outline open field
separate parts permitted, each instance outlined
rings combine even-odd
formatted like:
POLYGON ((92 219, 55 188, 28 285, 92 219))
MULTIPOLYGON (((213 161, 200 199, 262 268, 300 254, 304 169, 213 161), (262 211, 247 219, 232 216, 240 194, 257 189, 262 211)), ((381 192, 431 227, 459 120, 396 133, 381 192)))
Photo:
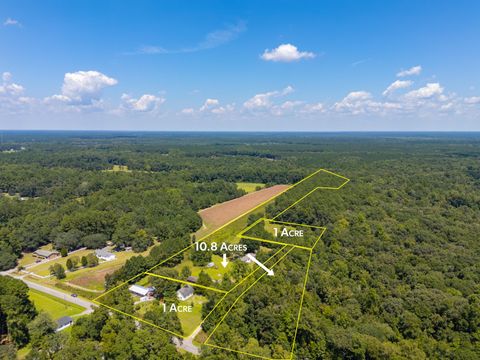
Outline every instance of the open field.
POLYGON ((194 266, 192 261, 188 257, 188 252, 183 262, 173 268, 180 273, 183 267, 187 267, 190 268, 192 276, 197 276, 198 278, 199 273, 203 270, 207 274, 214 280, 221 280, 224 274, 228 270, 221 265, 222 259, 219 255, 212 255, 212 260, 215 264, 215 267, 209 268, 198 266, 194 266))
POLYGON ((215 205, 209 208, 201 210, 199 213, 210 232, 252 209, 282 192, 288 189, 289 185, 277 185, 257 191, 223 203, 215 205))
POLYGON ((50 275, 49 268, 51 266, 57 263, 61 264, 64 268, 66 267, 66 263, 68 259, 72 259, 71 258, 76 256, 80 258, 89 254, 93 252, 94 252, 94 250, 88 249, 84 250, 81 250, 68 255, 69 256, 63 257, 59 257, 51 261, 34 266, 28 269, 29 271, 34 273, 40 276, 46 276, 50 275))
POLYGON ((185 301, 180 301, 178 305, 189 305, 193 303, 193 312, 181 312, 177 314, 180 320, 183 332, 187 336, 193 333, 193 331, 202 323, 201 311, 203 304, 209 300, 205 297, 200 295, 194 295, 193 297, 185 301))
POLYGON ((63 316, 70 316, 82 313, 85 309, 77 305, 36 290, 30 288, 29 292, 29 296, 30 300, 34 303, 35 307, 38 311, 43 311, 48 313, 55 320, 63 316))
MULTIPOLYGON (((35 262, 38 258, 37 258, 33 256, 33 252, 28 252, 30 253, 24 253, 22 254, 22 258, 20 258, 18 262, 18 266, 22 266, 24 267, 31 264, 34 264, 35 262)), ((46 244, 48 245, 41 246, 38 250, 52 250, 52 244, 46 244)))
POLYGON ((238 188, 245 191, 246 193, 250 193, 258 190, 256 189, 258 188, 265 188, 265 184, 261 183, 242 182, 237 182, 239 183, 236 183, 238 188))
POLYGON ((82 268, 72 272, 67 272, 66 282, 67 281, 75 285, 81 286, 88 289, 95 290, 104 290, 104 280, 106 275, 112 273, 123 265, 130 257, 141 255, 146 256, 150 249, 142 253, 136 253, 132 251, 127 251, 115 252, 116 259, 111 261, 100 262, 98 266, 90 268, 82 268))

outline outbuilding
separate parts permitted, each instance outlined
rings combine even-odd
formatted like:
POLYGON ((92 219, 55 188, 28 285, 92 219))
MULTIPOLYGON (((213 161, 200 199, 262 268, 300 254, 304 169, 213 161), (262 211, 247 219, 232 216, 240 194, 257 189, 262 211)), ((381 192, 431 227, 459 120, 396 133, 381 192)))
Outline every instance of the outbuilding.
POLYGON ((57 251, 55 250, 49 251, 51 250, 43 250, 39 249, 35 251, 34 250, 33 256, 36 257, 44 259, 52 259, 59 256, 61 254, 57 251))
POLYGON ((72 325, 73 324, 73 320, 72 318, 68 316, 65 316, 60 318, 55 322, 57 322, 57 326, 56 331, 58 332, 72 325))
POLYGON ((100 259, 106 261, 111 261, 116 259, 116 255, 112 253, 111 253, 105 249, 97 249, 96 251, 95 249, 95 254, 99 260, 100 259))
POLYGON ((148 297, 153 296, 155 289, 154 287, 144 287, 136 284, 129 286, 129 291, 135 295, 141 297, 148 297))

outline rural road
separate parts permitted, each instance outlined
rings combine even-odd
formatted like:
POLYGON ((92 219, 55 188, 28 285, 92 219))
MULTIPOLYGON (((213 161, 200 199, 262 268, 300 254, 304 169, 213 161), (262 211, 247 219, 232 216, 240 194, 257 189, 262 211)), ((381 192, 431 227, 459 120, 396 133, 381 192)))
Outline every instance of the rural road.
POLYGON ((195 355, 199 355, 200 353, 200 348, 196 346, 193 344, 193 340, 196 336, 202 329, 201 326, 198 326, 191 335, 187 338, 183 339, 183 341, 179 340, 175 338, 174 342, 178 348, 180 348, 195 355))
POLYGON ((29 288, 37 290, 41 292, 46 293, 53 296, 75 304, 86 309, 79 315, 84 315, 93 312, 94 303, 84 299, 77 297, 75 298, 66 293, 35 283, 22 279, 21 280, 25 282, 29 288))

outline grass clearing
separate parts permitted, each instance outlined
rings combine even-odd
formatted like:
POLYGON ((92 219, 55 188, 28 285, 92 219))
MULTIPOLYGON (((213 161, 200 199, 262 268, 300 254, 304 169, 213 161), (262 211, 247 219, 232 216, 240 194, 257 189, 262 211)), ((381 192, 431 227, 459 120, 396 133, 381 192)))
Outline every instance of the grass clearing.
POLYGON ((214 280, 220 280, 224 277, 222 276, 227 272, 227 268, 225 268, 221 265, 222 259, 219 255, 212 255, 212 260, 215 264, 215 266, 211 268, 208 268, 200 266, 194 266, 193 262, 188 258, 189 252, 186 253, 184 261, 173 268, 180 273, 185 266, 190 268, 192 275, 197 277, 202 270, 210 276, 214 280))
MULTIPOLYGON (((29 292, 29 296, 30 300, 34 303, 35 307, 38 311, 43 311, 47 313, 55 320, 63 316, 70 316, 74 315, 79 314, 84 311, 84 308, 80 306, 39 291, 30 288, 29 292)), ((66 293, 65 297, 69 296, 66 293)))
POLYGON ((39 266, 34 266, 28 269, 30 271, 40 276, 46 276, 50 275, 49 268, 51 266, 57 263, 61 264, 65 269, 67 260, 72 258, 76 256, 80 258, 89 254, 93 252, 94 252, 94 250, 88 249, 86 250, 81 250, 68 255, 68 256, 64 257, 60 257, 48 262, 37 265, 39 266))
MULTIPOLYGON (((21 260, 20 258, 17 265, 26 267, 25 266, 35 263, 36 260, 38 260, 38 258, 33 256, 33 252, 29 252, 31 253, 24 253, 23 252, 21 260)), ((48 251, 52 250, 52 244, 48 244, 39 248, 38 250, 48 250, 48 251)))
POLYGON ((243 190, 247 193, 250 193, 264 188, 265 186, 265 184, 261 183, 241 182, 237 182, 239 183, 236 183, 238 189, 243 190))
POLYGON ((73 272, 67 272, 66 281, 79 286, 92 290, 105 290, 104 285, 105 275, 112 273, 119 268, 129 259, 134 256, 142 255, 143 256, 147 256, 152 247, 141 253, 136 253, 132 251, 124 251, 114 252, 116 259, 111 261, 102 261, 96 267, 79 269, 73 272))
POLYGON ((179 302, 179 306, 188 305, 193 305, 193 312, 178 312, 177 314, 180 320, 183 332, 187 336, 189 335, 199 326, 202 321, 201 315, 201 311, 203 304, 209 300, 205 297, 200 295, 194 295, 189 300, 179 302))

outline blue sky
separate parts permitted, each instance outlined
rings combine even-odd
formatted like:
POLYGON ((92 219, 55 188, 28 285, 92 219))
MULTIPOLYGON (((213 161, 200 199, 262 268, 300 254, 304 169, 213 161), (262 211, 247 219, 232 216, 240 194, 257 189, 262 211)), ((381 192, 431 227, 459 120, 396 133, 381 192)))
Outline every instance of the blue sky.
POLYGON ((98 129, 143 130, 296 130, 300 131, 413 130, 480 130, 480 24, 480 1, 265 1, 40 1, 3 0, 0 7, 0 129, 98 129))

